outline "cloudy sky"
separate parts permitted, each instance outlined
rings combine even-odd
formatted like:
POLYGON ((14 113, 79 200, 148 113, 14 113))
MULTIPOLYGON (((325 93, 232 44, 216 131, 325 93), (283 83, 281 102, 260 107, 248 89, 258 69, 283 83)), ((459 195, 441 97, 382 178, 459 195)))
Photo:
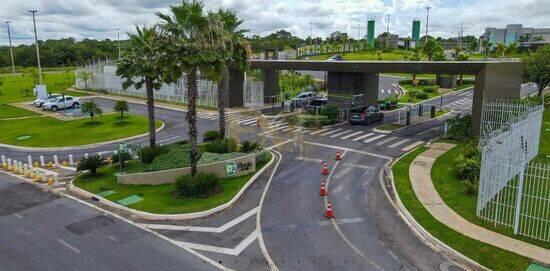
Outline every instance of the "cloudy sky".
MULTIPOLYGON (((335 31, 346 31, 353 37, 365 34, 366 18, 376 18, 376 34, 385 31, 386 25, 385 15, 390 14, 390 32, 405 36, 410 35, 412 19, 417 18, 422 20, 421 33, 425 32, 426 6, 431 6, 429 27, 430 35, 447 37, 456 35, 463 21, 465 35, 481 35, 487 26, 503 27, 507 24, 517 23, 533 27, 550 27, 550 0, 396 0, 392 1, 372 0, 203 0, 208 9, 216 9, 220 7, 232 9, 245 21, 244 28, 249 30, 250 35, 255 34, 264 35, 281 29, 285 29, 300 37, 306 37, 312 28, 314 36, 326 36, 335 31)), ((38 35, 39 39, 73 37, 79 40, 86 38, 103 39, 107 38, 116 39, 116 29, 121 28, 121 39, 127 31, 132 31, 134 25, 152 24, 158 21, 154 14, 155 11, 166 11, 170 5, 177 4, 181 0, 0 0, 0 21, 12 21, 12 39, 15 44, 32 43, 33 37, 32 15, 27 10, 34 9, 40 11, 37 15, 38 35)), ((4 23, 0 28, 0 45, 8 44, 6 27, 4 23)))

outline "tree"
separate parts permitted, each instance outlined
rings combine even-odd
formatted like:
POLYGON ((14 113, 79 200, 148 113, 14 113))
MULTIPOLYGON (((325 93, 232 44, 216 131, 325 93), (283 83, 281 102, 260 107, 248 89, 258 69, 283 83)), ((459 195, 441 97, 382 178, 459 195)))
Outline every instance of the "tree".
POLYGON ((122 88, 126 89, 133 85, 136 89, 140 89, 145 85, 147 104, 149 144, 154 149, 156 145, 155 115, 154 96, 154 90, 159 90, 162 86, 162 78, 163 70, 161 66, 159 49, 160 47, 160 36, 157 27, 141 27, 136 26, 136 33, 127 33, 130 39, 127 47, 124 51, 123 55, 117 64, 116 74, 124 79, 122 88))
POLYGON ((120 121, 123 122, 124 122, 124 112, 128 112, 129 111, 129 107, 127 102, 123 100, 120 100, 116 102, 113 109, 114 111, 119 113, 120 115, 120 121))
POLYGON ((243 34, 246 30, 239 29, 242 23, 242 19, 240 21, 234 13, 228 10, 220 10, 215 14, 222 23, 226 42, 225 64, 226 68, 223 72, 223 77, 218 86, 218 102, 219 124, 219 132, 222 137, 225 137, 225 105, 226 93, 229 93, 229 87, 230 75, 229 68, 235 69, 241 71, 245 71, 248 66, 248 58, 250 50, 248 44, 245 40, 243 34))
POLYGON ((108 163, 104 157, 97 154, 91 156, 82 158, 79 162, 77 166, 77 171, 82 171, 89 170, 90 172, 90 176, 94 177, 98 175, 97 173, 97 169, 104 167, 108 165, 108 163))
POLYGON ((95 123, 94 118, 97 115, 102 115, 103 111, 102 110, 94 101, 95 100, 92 100, 88 102, 84 102, 81 107, 81 113, 84 115, 88 115, 91 117, 92 123, 95 123))
POLYGON ((181 78, 182 72, 186 74, 188 106, 186 117, 189 124, 189 157, 191 168, 191 175, 195 176, 197 172, 198 148, 197 141, 196 106, 198 91, 197 87, 198 73, 211 80, 219 82, 223 75, 223 71, 227 68, 225 55, 227 39, 224 34, 223 25, 216 16, 204 13, 204 7, 201 1, 183 0, 180 5, 170 7, 170 14, 156 13, 161 20, 160 26, 162 31, 162 50, 164 74, 164 80, 168 83, 175 83, 181 78))
POLYGON ((482 47, 485 54, 485 58, 487 58, 491 47, 492 47, 492 43, 485 39, 484 39, 482 40, 481 41, 481 47, 482 47))
POLYGON ((439 42, 434 39, 428 39, 426 43, 422 46, 422 50, 423 52, 427 57, 429 61, 432 61, 434 56, 439 52, 443 52, 443 49, 439 42))
POLYGON ((543 91, 550 82, 550 45, 544 45, 546 46, 539 47, 536 51, 531 53, 523 59, 523 77, 525 81, 532 82, 536 83, 538 88, 538 95, 541 96, 543 91))
POLYGON ((496 45, 495 52, 499 58, 500 61, 504 56, 506 52, 506 45, 503 43, 497 43, 496 45))
MULTIPOLYGON (((412 61, 420 61, 421 59, 420 55, 421 49, 421 47, 420 46, 416 46, 413 50, 413 54, 408 58, 412 61)), ((417 82, 416 77, 416 73, 413 73, 411 83, 416 86, 417 82)))
MULTIPOLYGON (((459 53, 455 58, 456 61, 468 61, 469 57, 469 55, 467 54, 459 53)), ((461 85, 462 85, 463 81, 463 74, 460 74, 458 84, 461 85)))
POLYGON ((89 88, 88 87, 88 82, 92 77, 92 73, 88 71, 84 70, 82 70, 77 73, 77 78, 83 81, 84 81, 85 87, 86 92, 87 92, 89 88))
POLYGON ((516 42, 512 42, 514 43, 510 43, 507 47, 506 45, 505 54, 505 55, 510 56, 511 56, 517 52, 518 48, 518 44, 516 42))

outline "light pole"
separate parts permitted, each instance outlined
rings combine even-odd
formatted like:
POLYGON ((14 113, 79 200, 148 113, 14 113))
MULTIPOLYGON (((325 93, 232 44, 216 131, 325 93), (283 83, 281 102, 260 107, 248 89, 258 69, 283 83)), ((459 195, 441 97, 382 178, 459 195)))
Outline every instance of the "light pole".
POLYGON ((119 28, 115 29, 117 30, 117 34, 118 50, 118 58, 120 61, 121 57, 121 53, 120 40, 120 30, 119 28))
POLYGON ((15 71, 14 60, 12 44, 11 39, 10 25, 8 24, 12 23, 9 21, 4 22, 6 23, 7 27, 9 42, 10 55, 12 67, 12 73, 14 77, 15 75, 15 71))
POLYGON ((428 36, 429 20, 429 10, 432 8, 429 6, 426 7, 427 12, 426 23, 426 34, 425 43, 427 42, 428 36))
POLYGON ((34 32, 36 49, 37 58, 37 62, 39 77, 39 84, 42 85, 42 76, 40 60, 39 47, 37 36, 36 22, 35 17, 35 13, 39 12, 36 10, 30 10, 27 12, 31 12, 33 17, 34 32))
POLYGON ((390 26, 390 16, 392 15, 388 15, 386 16, 387 20, 387 24, 386 41, 386 49, 390 48, 389 47, 389 42, 390 26))

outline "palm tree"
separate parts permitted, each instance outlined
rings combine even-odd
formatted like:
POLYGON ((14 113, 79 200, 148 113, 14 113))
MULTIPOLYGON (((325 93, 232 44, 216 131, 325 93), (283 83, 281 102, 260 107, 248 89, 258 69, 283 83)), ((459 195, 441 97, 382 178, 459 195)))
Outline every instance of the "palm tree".
POLYGON ((137 89, 141 89, 145 84, 146 94, 148 118, 149 144, 153 149, 156 145, 155 117, 154 94, 154 90, 159 90, 162 85, 162 69, 159 64, 160 55, 159 46, 160 46, 159 39, 160 37, 156 27, 143 27, 141 28, 136 26, 136 33, 127 33, 130 39, 128 47, 124 52, 121 59, 118 61, 117 66, 116 74, 126 80, 123 83, 123 88, 126 89, 133 85, 137 89))
POLYGON ((506 50, 506 45, 503 43, 497 43, 495 51, 500 60, 505 56, 506 50))
POLYGON ((226 46, 227 52, 225 55, 226 63, 225 62, 226 67, 223 73, 223 77, 218 86, 218 101, 219 123, 219 131, 222 138, 225 137, 225 94, 228 93, 230 76, 229 67, 241 71, 247 70, 248 60, 250 54, 250 50, 248 44, 245 40, 243 34, 247 31, 239 28, 242 23, 232 11, 220 9, 214 16, 218 16, 218 19, 222 22, 225 38, 227 42, 226 46))
MULTIPOLYGON (((77 78, 83 81, 84 81, 86 93, 88 90, 88 82, 91 78, 92 77, 92 73, 88 71, 84 70, 82 70, 77 73, 77 78)), ((33 75, 34 78, 34 73, 32 73, 33 75)))
MULTIPOLYGON (((460 53, 455 57, 456 61, 468 61, 469 57, 469 55, 467 54, 460 53)), ((463 81, 463 74, 460 74, 458 84, 461 85, 462 85, 463 81)))
POLYGON ((92 123, 95 123, 94 118, 97 115, 102 115, 103 112, 101 108, 92 100, 88 102, 84 102, 81 107, 81 113, 84 115, 88 115, 91 117, 92 123))
POLYGON ((119 113, 121 118, 120 117, 120 122, 124 122, 124 112, 128 112, 129 111, 129 107, 127 102, 123 100, 120 100, 116 102, 113 109, 114 111, 119 113))
POLYGON ((217 16, 203 13, 204 7, 201 1, 193 1, 183 0, 181 5, 171 6, 169 15, 157 12, 157 16, 162 20, 160 25, 162 32, 162 50, 164 74, 165 83, 177 83, 185 72, 186 78, 188 107, 186 118, 189 124, 189 156, 192 176, 196 176, 198 155, 196 116, 196 100, 198 95, 197 84, 199 74, 211 80, 219 82, 223 76, 227 60, 225 56, 227 42, 222 23, 217 16))

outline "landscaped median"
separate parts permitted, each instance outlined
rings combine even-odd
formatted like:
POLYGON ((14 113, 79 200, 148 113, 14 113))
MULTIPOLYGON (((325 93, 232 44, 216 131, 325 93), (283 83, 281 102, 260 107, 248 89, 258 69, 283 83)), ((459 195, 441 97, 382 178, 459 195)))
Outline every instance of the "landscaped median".
POLYGON ((232 150, 226 153, 213 153, 205 151, 212 147, 205 146, 213 142, 202 145, 201 157, 198 168, 199 173, 194 180, 189 174, 188 146, 185 142, 167 146, 168 151, 163 154, 159 154, 149 163, 144 163, 134 160, 126 161, 125 174, 119 174, 119 164, 98 169, 97 176, 92 176, 88 173, 83 173, 74 180, 71 185, 73 191, 84 196, 96 198, 112 206, 129 212, 146 219, 189 219, 205 216, 228 207, 236 201, 244 192, 273 161, 275 157, 268 151, 261 151, 241 145, 239 149, 242 153, 232 150))
MULTIPOLYGON (((426 147, 421 147, 407 154, 394 163, 392 167, 393 180, 399 200, 415 221, 431 235, 456 251, 487 268, 494 270, 526 270, 531 263, 529 258, 498 247, 514 241, 510 237, 496 233, 492 233, 486 229, 479 227, 477 232, 469 233, 467 229, 477 228, 476 224, 486 227, 485 223, 475 223, 475 197, 464 194, 470 189, 466 183, 452 176, 455 172, 451 167, 455 162, 456 157, 450 157, 468 152, 465 147, 453 147, 449 152, 437 150, 433 151, 426 147), (431 174, 434 180, 433 185, 429 183, 423 184, 417 182, 423 173, 419 171, 418 166, 423 167, 432 164, 431 174), (486 237, 493 234, 497 236, 494 240, 494 245, 488 244, 486 237), (453 221, 453 219, 460 222, 445 225, 444 221, 453 221), (440 156, 431 154, 431 152, 446 152, 440 156), (472 237, 485 231, 484 237, 472 237), (464 210, 471 214, 465 215, 464 210), (446 216, 448 220, 443 219, 446 216)), ((534 241, 528 243, 519 241, 527 250, 538 249, 531 244, 543 245, 541 243, 534 241)), ((543 251, 548 246, 543 246, 537 251, 543 251)), ((448 149, 451 145, 443 145, 448 149)), ((525 255, 525 251, 517 252, 525 255)), ((491 230, 496 229, 487 227, 491 230)))

